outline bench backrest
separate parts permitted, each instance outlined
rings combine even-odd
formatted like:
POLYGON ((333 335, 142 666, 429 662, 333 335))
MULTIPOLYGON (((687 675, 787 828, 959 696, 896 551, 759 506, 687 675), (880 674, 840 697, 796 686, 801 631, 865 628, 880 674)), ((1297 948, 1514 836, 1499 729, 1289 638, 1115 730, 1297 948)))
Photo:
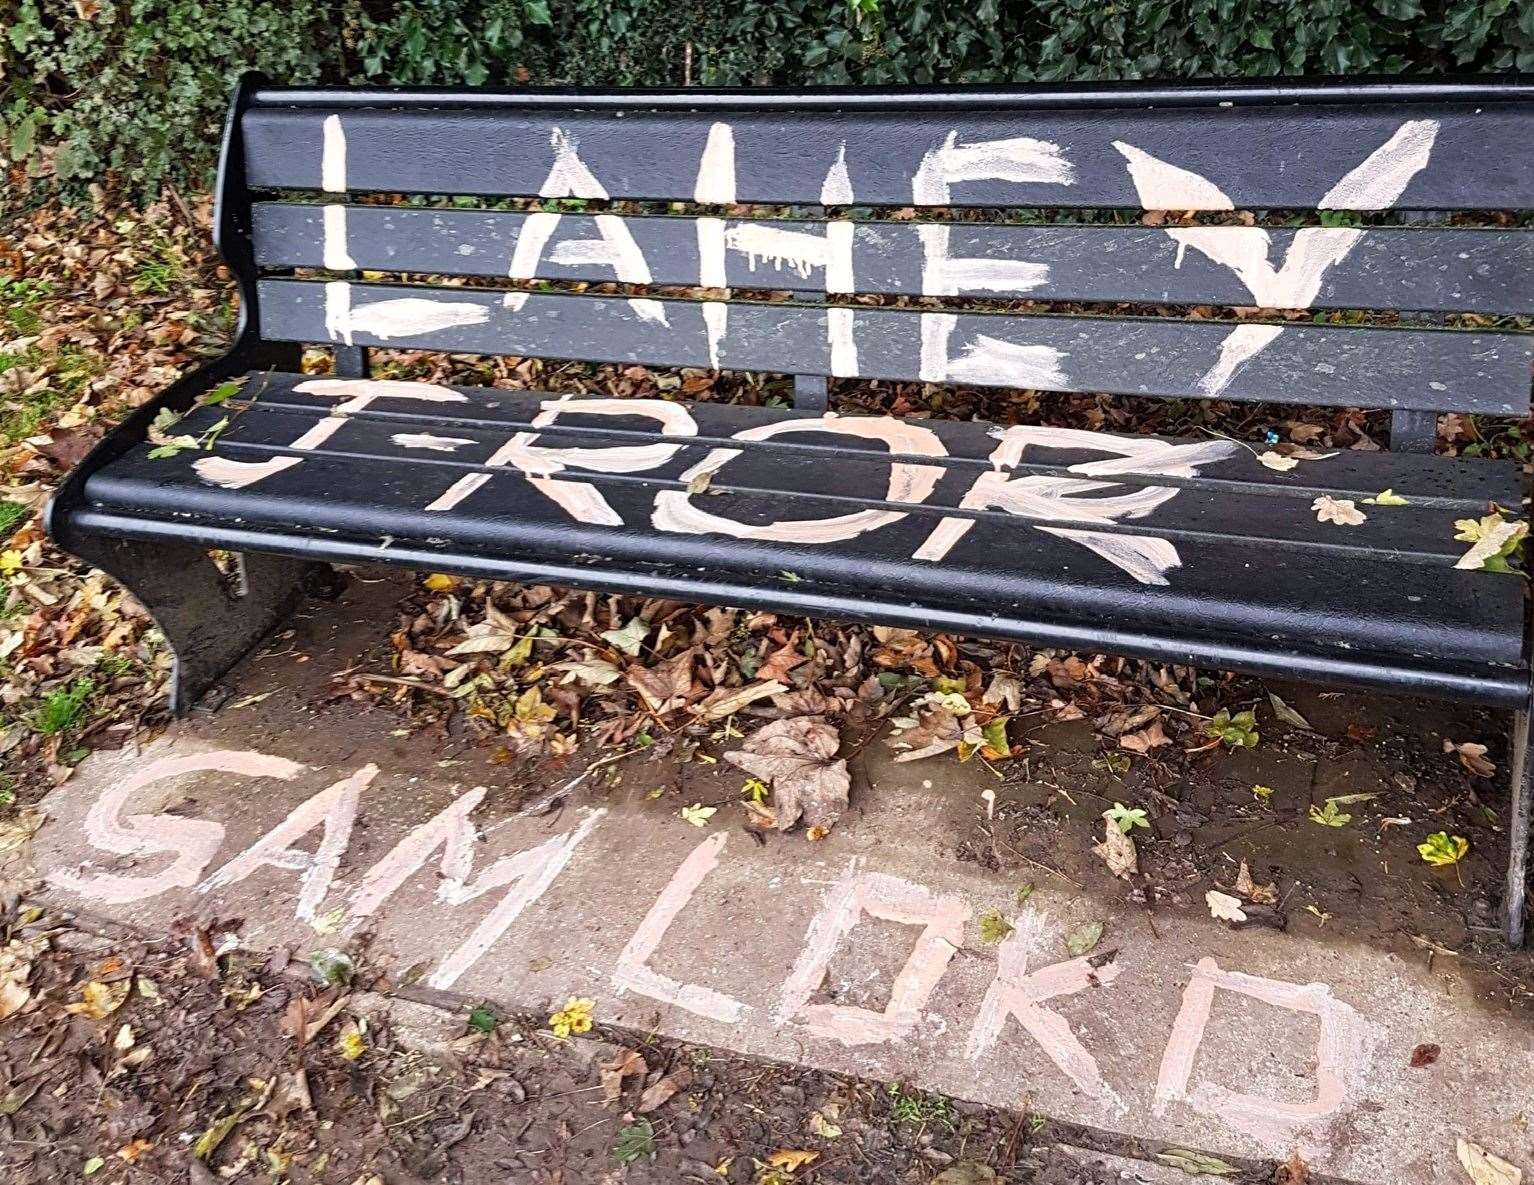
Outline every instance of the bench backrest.
POLYGON ((928 92, 317 91, 245 84, 236 103, 221 194, 221 246, 245 282, 262 340, 331 344, 355 361, 366 346, 1056 390, 1388 409, 1405 447, 1431 447, 1433 414, 1446 410, 1522 416, 1530 406, 1531 342, 1507 316, 1534 313, 1534 234, 1506 215, 1499 229, 1386 226, 1370 211, 1534 210, 1534 84, 1381 84, 928 92), (1465 326, 1352 324, 1361 319, 1254 315, 1254 307, 1482 314, 1465 326), (1144 224, 1141 210, 1309 212, 1294 226, 1144 224), (1238 307, 1242 317, 1106 315, 1100 310, 1033 311, 1045 302, 1238 307), (358 204, 369 193, 544 199, 515 203, 358 204), (1026 217, 1027 209, 1128 210, 1117 226, 1026 217), (786 218, 748 206, 808 207, 819 216, 786 218), (411 273, 408 283, 363 281, 362 272, 411 273), (606 214, 606 202, 658 203, 606 214), (964 211, 936 219, 924 207, 964 211))

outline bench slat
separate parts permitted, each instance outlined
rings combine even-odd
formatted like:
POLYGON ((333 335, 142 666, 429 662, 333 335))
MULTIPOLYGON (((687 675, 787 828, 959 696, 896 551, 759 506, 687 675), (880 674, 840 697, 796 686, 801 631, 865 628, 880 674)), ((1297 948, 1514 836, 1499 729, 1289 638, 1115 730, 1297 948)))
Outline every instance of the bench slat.
POLYGON ((695 108, 634 102, 582 107, 580 93, 567 91, 561 111, 507 94, 468 105, 417 93, 366 107, 311 93, 288 104, 277 90, 262 92, 242 119, 247 178, 251 187, 490 195, 567 196, 590 177, 584 196, 678 201, 818 204, 1188 208, 1299 208, 1534 209, 1534 159, 1516 148, 1534 140, 1534 107, 1526 98, 1507 102, 1378 102, 1146 107, 1127 89, 1120 105, 1068 109, 1018 95, 975 95, 969 109, 940 108, 913 96, 889 96, 885 105, 808 103, 796 110, 752 109, 750 96, 735 96, 737 107, 705 109, 712 96, 699 91, 695 108), (334 117, 345 161, 325 175, 325 124, 334 117), (1390 178, 1406 178, 1399 193, 1390 178))
MULTIPOLYGON (((1212 243, 1208 254, 1179 240, 1177 232, 1143 227, 1038 226, 874 221, 853 223, 847 256, 855 292, 894 295, 968 295, 1050 300, 1516 313, 1534 311, 1534 232, 1376 228, 1361 230, 1343 258, 1326 269, 1313 297, 1308 288, 1252 291, 1216 258, 1236 259, 1242 245, 1276 262, 1297 258, 1309 242, 1334 231, 1219 227, 1192 231, 1195 242, 1212 243), (928 269, 922 236, 935 226, 946 232, 950 257, 990 262, 951 284, 938 269, 928 269), (1004 269, 1007 261, 1036 265, 1028 269, 1004 269)), ((338 216, 330 206, 264 201, 253 208, 257 264, 265 268, 326 267, 349 259, 358 269, 491 277, 507 277, 530 216, 524 212, 349 206, 338 216)), ((731 220, 722 227, 726 287, 826 291, 827 223, 815 220, 731 220)), ((636 245, 655 285, 703 287, 697 220, 678 216, 623 216, 619 220, 636 245)), ((524 278, 606 282, 616 279, 610 263, 592 262, 568 244, 600 240, 602 227, 591 215, 563 214, 524 278)))
MULTIPOLYGON (((884 445, 810 432, 780 438, 783 442, 820 440, 818 451, 773 441, 737 442, 719 434, 701 443, 678 443, 676 454, 654 473, 680 474, 704 463, 715 448, 726 447, 741 453, 711 479, 706 504, 711 513, 731 515, 735 499, 771 498, 789 490, 804 514, 838 515, 870 507, 900 510, 935 525, 954 515, 1010 531, 1014 520, 1098 530, 1111 534, 1143 534, 1147 527, 1175 542, 1227 537, 1235 524, 1244 524, 1246 542, 1313 552, 1344 550, 1451 567, 1468 546, 1455 540, 1455 520, 1484 513, 1487 499, 1424 497, 1408 468, 1380 474, 1409 505, 1371 510, 1363 528, 1345 530, 1319 523, 1310 505, 1318 490, 1355 500, 1375 496, 1385 485, 1363 490, 1330 486, 1331 466, 1309 461, 1307 486, 1267 483, 1251 471, 1262 468, 1245 450, 1233 449, 1231 458, 1171 484, 1156 477, 1113 476, 1117 495, 1154 487, 1178 490, 1145 521, 1099 522, 1086 501, 1072 518, 1069 500, 1048 517, 1029 508, 958 510, 964 494, 989 466, 986 456, 997 442, 980 434, 948 435, 947 444, 966 453, 937 460, 912 457, 908 463, 939 467, 944 473, 927 502, 889 501, 885 496, 890 461, 884 445), (1202 476, 1224 469, 1240 471, 1244 481, 1202 476)), ((218 439, 218 452, 250 463, 287 455, 301 460, 316 452, 343 455, 361 464, 414 468, 423 505, 471 473, 497 473, 488 463, 513 434, 507 430, 447 424, 432 416, 403 424, 398 416, 376 418, 366 411, 352 417, 316 451, 291 448, 323 415, 257 404, 218 439)), ((628 433, 607 431, 608 417, 583 417, 572 411, 565 428, 529 428, 544 447, 631 448, 644 418, 632 417, 628 433)), ((686 491, 687 481, 644 475, 597 473, 589 479, 600 487, 635 485, 686 491)), ((714 433, 772 420, 708 416, 714 433)), ((1072 479, 1066 466, 1014 472, 1040 481, 1072 479)), ((1503 497, 1517 490, 1511 480, 1496 483, 1503 497)), ((211 418, 207 412, 187 430, 211 418)))
MULTIPOLYGON (((1457 511, 1442 507, 1369 508, 1369 522, 1354 528, 1317 524, 1303 499, 1258 475, 1239 496, 1188 485, 1137 520, 1116 510, 1094 529, 1098 546, 1052 532, 1082 528, 1069 516, 1053 523, 994 511, 974 516, 942 555, 914 560, 981 469, 972 459, 996 445, 982 424, 947 424, 949 443, 966 448, 971 464, 946 466, 924 505, 888 497, 893 467, 850 449, 837 464, 807 463, 789 450, 736 442, 745 451, 716 469, 708 491, 688 493, 688 472, 706 450, 683 437, 652 434, 649 442, 683 446, 651 466, 602 473, 590 454, 555 472, 567 502, 515 469, 503 469, 465 489, 456 475, 478 473, 494 438, 481 430, 437 424, 431 447, 419 439, 387 456, 383 437, 434 425, 371 417, 371 407, 355 420, 263 409, 258 401, 208 453, 193 451, 153 461, 143 445, 90 479, 86 494, 97 510, 373 543, 380 561, 397 545, 437 547, 443 555, 571 560, 612 572, 663 564, 680 578, 737 579, 760 588, 783 583, 802 591, 859 589, 858 595, 976 613, 975 628, 984 633, 994 620, 1095 623, 1102 629, 1133 626, 1177 637, 1262 637, 1276 647, 1334 656, 1384 655, 1447 668, 1477 663, 1515 665, 1521 660, 1522 589, 1517 578, 1453 569, 1442 541, 1457 511), (738 538, 684 518, 687 508, 753 527, 882 512, 886 520, 849 538, 779 537, 738 538), (1106 557, 1105 552, 1147 538, 1174 546, 1179 564, 1164 569, 1165 584, 1150 583, 1106 557), (291 429, 327 423, 328 437, 294 453, 273 450, 291 429), (282 461, 252 481, 240 464, 282 461), (659 529, 653 518, 664 504, 670 529, 659 529)), ((771 410, 700 404, 689 412, 710 440, 795 417, 771 410)), ((592 429, 594 417, 570 413, 568 432, 540 437, 541 446, 609 449, 612 438, 592 429)), ((1130 483, 1118 489, 1067 490, 1026 487, 1068 509, 1135 490, 1130 483)), ((1042 450, 1044 461, 1114 458, 1108 442, 1096 450, 1042 450)), ((1399 489, 1412 489, 1410 458, 1395 458, 1399 489)), ((187 420, 194 433, 228 409, 208 409, 187 420)), ((1206 468, 1262 468, 1246 457, 1231 456, 1206 468)), ((1314 482, 1329 461, 1306 463, 1314 482)), ((506 392, 481 391, 478 400, 500 401, 506 392)))
POLYGON ((1017 388, 1258 401, 1305 405, 1526 414, 1534 339, 1516 334, 1221 322, 971 313, 949 314, 870 308, 835 310, 799 303, 734 303, 515 293, 476 289, 266 279, 259 284, 262 335, 269 339, 642 364, 957 383, 1017 388))
MULTIPOLYGON (((1280 472, 1256 461, 1257 449, 1236 448, 1228 457, 1200 466, 1192 477, 1162 472, 1137 474, 1131 467, 1115 474, 1115 481, 1131 485, 1156 484, 1206 490, 1212 497, 1249 491, 1308 502, 1321 493, 1363 500, 1388 488, 1409 499, 1411 506, 1445 508, 1460 516, 1484 513, 1489 502, 1511 507, 1521 495, 1521 477, 1515 463, 1428 455, 1405 456, 1385 451, 1342 450, 1280 472)), ((537 431, 551 446, 576 444, 578 438, 599 438, 614 445, 641 445, 654 441, 657 423, 646 416, 554 418, 534 427, 533 419, 565 401, 576 407, 581 398, 536 391, 425 384, 418 388, 412 385, 378 399, 347 416, 359 423, 374 421, 394 432, 506 438, 519 431, 537 431), (443 393, 463 395, 464 402, 440 402, 443 393), (412 398, 409 391, 430 391, 434 399, 412 398)), ((304 389, 311 377, 277 374, 252 377, 233 402, 259 413, 284 412, 313 419, 330 413, 351 396, 318 388, 304 389)), ((916 422, 939 439, 947 456, 935 457, 896 452, 893 456, 961 471, 970 479, 990 467, 999 429, 969 421, 925 419, 916 422)), ((742 447, 732 434, 764 424, 805 417, 799 410, 716 403, 683 404, 699 429, 689 440, 706 447, 742 447)), ((752 442, 749 447, 788 457, 802 457, 817 466, 843 461, 855 441, 794 432, 752 442)), ((1070 438, 1061 436, 1056 447, 1031 446, 1011 469, 1018 475, 1062 476, 1072 464, 1099 459, 1100 453, 1068 445, 1070 438)), ((243 415, 223 439, 238 439, 247 427, 243 415)), ((1085 439, 1125 439, 1110 433, 1089 433, 1085 439)), ((653 401, 640 399, 633 406, 650 407, 653 401)))

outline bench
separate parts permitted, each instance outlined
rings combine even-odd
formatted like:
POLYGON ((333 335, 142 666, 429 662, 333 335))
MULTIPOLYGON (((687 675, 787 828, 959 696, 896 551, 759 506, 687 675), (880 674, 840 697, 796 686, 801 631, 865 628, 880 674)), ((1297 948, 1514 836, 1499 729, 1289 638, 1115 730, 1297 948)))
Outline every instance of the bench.
POLYGON ((128 418, 65 481, 48 511, 51 537, 133 589, 175 648, 172 705, 182 712, 279 621, 326 564, 364 562, 902 625, 1460 701, 1516 711, 1505 932, 1521 945, 1529 814, 1529 629, 1520 575, 1462 568, 1456 520, 1522 510, 1523 477, 1516 463, 1433 456, 1440 412, 1522 417, 1530 410, 1531 338, 1502 326, 1534 309, 1534 234, 1526 230, 1404 226, 1388 211, 1534 210, 1534 85, 1510 83, 1291 84, 1048 90, 646 92, 353 90, 274 87, 251 75, 235 94, 217 178, 216 241, 241 290, 235 346, 128 418), (1178 441, 1053 427, 832 413, 826 377, 1252 402, 1272 421, 1290 404, 1389 411, 1389 448, 1268 465, 1254 448, 1216 434, 1178 441), (792 407, 574 396, 369 378, 374 347, 794 374, 792 407), (1409 310, 1404 324, 1258 314, 1251 309, 1409 310), (1133 210, 1116 225, 1017 218, 1028 208, 1133 210), (1304 226, 1240 226, 1233 211, 1309 211, 1304 226), (1140 209, 1211 212, 1196 224, 1144 225, 1140 209), (1321 497, 1352 501, 1362 523, 1318 521, 1321 497), (331 350, 332 374, 302 374, 304 345, 331 350), (1109 315, 1091 305, 1129 303, 1179 315, 1109 315), (1205 304, 1247 309, 1237 320, 1187 315, 1205 304), (910 206, 961 209, 964 218, 910 217, 910 206), (375 194, 458 198, 384 205, 375 194), (1389 489, 1405 504, 1364 504, 1389 489))

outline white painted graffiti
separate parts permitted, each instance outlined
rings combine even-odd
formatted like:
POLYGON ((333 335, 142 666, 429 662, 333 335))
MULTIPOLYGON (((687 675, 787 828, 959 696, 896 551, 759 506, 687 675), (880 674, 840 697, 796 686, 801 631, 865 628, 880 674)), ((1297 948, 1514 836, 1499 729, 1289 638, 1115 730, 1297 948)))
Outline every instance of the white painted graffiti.
MULTIPOLYGON (((476 871, 476 852, 488 839, 473 819, 488 791, 476 786, 403 835, 347 885, 337 878, 368 792, 384 773, 368 763, 300 802, 262 836, 209 873, 226 837, 226 824, 165 812, 124 814, 146 795, 168 805, 179 779, 210 773, 291 783, 311 770, 302 764, 252 751, 227 750, 151 760, 99 795, 86 812, 82 830, 87 845, 158 868, 150 872, 99 871, 92 860, 46 872, 51 883, 98 905, 136 904, 173 891, 228 892, 264 869, 297 876, 292 895, 294 919, 314 925, 329 901, 344 934, 378 921, 385 906, 418 880, 435 858, 436 903, 455 912, 488 895, 500 894, 461 942, 423 937, 436 963, 426 982, 445 989, 457 984, 535 907, 586 845, 607 812, 589 809, 558 833, 522 850, 496 855, 476 871), (310 850, 296 845, 318 832, 310 850)), ((671 872, 609 969, 593 968, 619 996, 639 996, 723 1026, 766 1024, 796 1038, 854 1048, 887 1047, 948 1029, 934 998, 964 940, 973 911, 968 901, 891 874, 851 866, 824 889, 804 931, 800 952, 780 985, 755 1002, 657 971, 650 963, 726 854, 728 833, 721 830, 702 839, 671 872), (839 952, 866 918, 892 922, 918 931, 880 1009, 817 1001, 839 952)), ((1319 1139, 1326 1125, 1359 1101, 1384 1033, 1322 983, 1294 983, 1228 970, 1206 956, 1181 972, 1180 1002, 1154 1080, 1153 1112, 1180 1105, 1278 1149, 1319 1139), (1242 1092, 1196 1077, 1197 1060, 1220 991, 1317 1020, 1313 1098, 1296 1102, 1242 1092)), ((1046 952, 1060 941, 1056 925, 1042 908, 1031 904, 1017 914, 1015 930, 998 947, 992 979, 970 1022, 962 1057, 973 1064, 993 1056, 1010 1020, 1074 1088, 1122 1115, 1128 1109, 1081 1034, 1058 1008, 1067 997, 1110 991, 1128 970, 1113 950, 1052 963, 1046 952)), ((260 884, 264 900, 274 901, 270 871, 260 884)))
MULTIPOLYGON (((1271 236, 1262 228, 1194 226, 1166 229, 1180 268, 1189 247, 1234 273, 1258 305, 1277 309, 1308 308, 1317 297, 1326 271, 1348 255, 1367 231, 1351 228, 1308 228, 1296 232, 1286 257, 1274 267, 1271 236)), ((819 269, 827 294, 855 293, 853 222, 830 219, 819 233, 705 216, 697 220, 698 286, 725 289, 728 252, 743 256, 754 273, 759 266, 805 278, 819 269)), ((913 205, 940 208, 951 202, 955 185, 986 181, 1071 187, 1077 172, 1062 145, 1030 136, 963 142, 956 128, 925 155, 910 181, 913 205)), ((981 333, 954 358, 948 349, 957 318, 944 313, 922 313, 920 378, 929 382, 955 381, 1028 388, 1066 387, 1067 353, 1054 346, 1002 342, 981 333)), ((623 216, 599 213, 593 220, 599 237, 555 242, 564 215, 536 211, 525 218, 506 267, 510 279, 533 280, 542 260, 607 268, 618 283, 648 284, 652 271, 623 216)), ((1440 126, 1436 120, 1408 120, 1316 200, 1319 209, 1380 210, 1392 207, 1429 162, 1440 126)), ((951 225, 939 223, 918 226, 922 250, 922 294, 930 296, 1024 296, 1048 284, 1051 268, 1041 261, 951 255, 951 225)), ((351 343, 357 331, 388 340, 485 322, 489 309, 469 302, 394 298, 353 307, 347 281, 326 285, 326 327, 332 339, 351 343)), ((1129 142, 1114 141, 1144 209, 1218 211, 1235 209, 1233 201, 1217 184, 1129 142)), ((699 203, 728 204, 736 201, 736 138, 730 123, 713 123, 699 161, 692 197, 699 203)), ((605 199, 609 192, 580 156, 578 141, 557 125, 548 136, 552 162, 540 192, 543 197, 605 199)), ((1281 335, 1283 326, 1244 324, 1233 329, 1219 345, 1216 361, 1196 383, 1203 395, 1219 395, 1248 363, 1281 335)), ((825 317, 831 375, 857 376, 856 309, 830 309, 825 317)), ((326 191, 346 189, 346 142, 342 117, 329 116, 324 125, 321 172, 326 191)), ((327 206, 323 225, 325 266, 353 270, 344 207, 327 206)), ((820 199, 829 206, 855 203, 844 141, 824 178, 820 199)), ((710 364, 719 367, 728 332, 730 305, 706 300, 703 310, 710 364)), ((668 324, 662 302, 631 296, 626 301, 641 321, 668 324)), ((530 295, 521 290, 503 296, 502 306, 516 314, 530 295)))
MULTIPOLYGON (((1086 547, 1142 584, 1163 584, 1182 561, 1175 545, 1162 537, 1102 529, 1147 516, 1180 493, 1177 485, 1125 485, 1103 477, 1193 477, 1200 467, 1236 455, 1242 446, 1222 439, 1186 444, 1053 427, 1020 426, 995 430, 997 445, 957 506, 970 511, 1000 510, 1033 523, 1035 529, 1086 547), (1105 459, 1073 463, 1062 475, 1007 476, 1032 448, 1109 453, 1105 459)), ((569 479, 570 468, 617 475, 642 472, 666 465, 700 428, 684 406, 661 400, 562 397, 545 399, 530 426, 547 429, 563 415, 652 418, 667 441, 601 448, 541 446, 538 432, 518 431, 486 460, 482 470, 461 476, 425 506, 428 511, 449 512, 490 481, 496 469, 516 471, 578 523, 622 527, 624 520, 595 485, 569 479)), ((815 545, 842 542, 908 518, 905 511, 874 507, 828 517, 749 524, 702 509, 690 490, 699 478, 713 478, 744 453, 740 448, 718 447, 679 476, 689 490, 665 489, 654 494, 650 525, 660 531, 815 545)), ((921 505, 935 492, 944 468, 903 459, 909 457, 945 458, 949 455, 940 437, 922 423, 889 417, 827 415, 785 419, 737 431, 731 438, 749 444, 792 434, 823 433, 883 443, 891 459, 883 503, 921 505)), ((290 446, 312 451, 375 399, 424 398, 439 402, 467 401, 461 393, 423 383, 349 379, 309 379, 297 385, 300 392, 345 399, 290 446)), ((211 455, 192 462, 201 479, 228 488, 244 488, 301 463, 301 457, 285 456, 252 463, 211 455)), ((943 517, 912 553, 912 559, 940 563, 979 520, 972 517, 943 517)), ((418 434, 395 434, 393 442, 406 449, 449 451, 473 441, 418 434)))

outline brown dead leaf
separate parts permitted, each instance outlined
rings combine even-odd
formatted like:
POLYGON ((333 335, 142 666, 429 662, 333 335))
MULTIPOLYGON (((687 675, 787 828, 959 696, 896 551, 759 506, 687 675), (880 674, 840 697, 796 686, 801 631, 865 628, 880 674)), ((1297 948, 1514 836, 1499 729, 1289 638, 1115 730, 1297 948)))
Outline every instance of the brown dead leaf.
POLYGON ((132 979, 125 978, 111 983, 106 983, 94 980, 87 983, 82 991, 81 999, 66 1005, 65 1011, 71 1014, 85 1015, 95 1020, 104 1020, 124 1004, 132 988, 132 979))
POLYGON ((726 760, 772 785, 775 828, 788 831, 802 817, 807 825, 830 828, 847 807, 851 781, 845 760, 836 757, 841 743, 837 729, 822 717, 805 716, 771 722, 747 738, 739 750, 725 754, 726 760))
POLYGON ((995 672, 981 699, 984 704, 1004 707, 1008 712, 1016 713, 1021 709, 1022 697, 1022 685, 1018 678, 1006 672, 995 672))
POLYGON ((1171 740, 1164 734, 1162 721, 1158 718, 1152 721, 1149 726, 1138 731, 1121 735, 1118 739, 1120 748, 1144 754, 1159 746, 1169 744, 1171 740))
POLYGON ((732 689, 718 688, 691 709, 700 719, 706 721, 724 719, 759 699, 780 695, 788 690, 788 686, 780 682, 769 681, 753 683, 743 688, 732 689))
POLYGON ((282 1122, 294 1111, 308 1112, 313 1110, 313 1104, 305 1069, 300 1068, 296 1072, 280 1074, 266 1109, 267 1113, 278 1122, 282 1122))
POLYGON ((154 1147, 152 1142, 140 1138, 127 1143, 117 1150, 116 1156, 127 1163, 132 1164, 136 1162, 143 1153, 148 1151, 154 1147))
POLYGON ((29 985, 33 962, 47 947, 47 938, 35 938, 28 940, 12 939, 0 953, 0 1022, 25 1008, 31 997, 29 985))
POLYGON ((1279 1168, 1275 1177, 1275 1185, 1308 1185, 1310 1178, 1308 1167, 1297 1150, 1291 1152, 1289 1159, 1279 1168))
POLYGON ((1425 1068, 1437 1062, 1441 1054, 1441 1047, 1434 1043, 1422 1043, 1413 1048, 1409 1061, 1411 1068, 1425 1068))
POLYGON ((216 953, 209 933, 201 927, 197 927, 186 939, 190 950, 189 964, 193 971, 206 978, 215 980, 220 978, 221 974, 216 953))
POLYGON ((1276 882, 1265 885, 1257 885, 1252 878, 1247 862, 1243 860, 1240 865, 1238 874, 1234 887, 1235 892, 1251 901, 1262 904, 1277 905, 1279 898, 1276 882))
POLYGON ((964 738, 964 729, 955 715, 945 707, 933 706, 920 710, 916 726, 893 733, 886 739, 889 745, 904 751, 894 758, 895 763, 903 763, 923 759, 956 749, 964 738))
POLYGON ((1446 737, 1443 742, 1444 753, 1454 752, 1465 769, 1476 776, 1489 778, 1495 776, 1497 766, 1487 758, 1487 745, 1473 742, 1456 743, 1446 737))
POLYGON ((644 1090, 635 1109, 637 1113, 643 1114, 658 1108, 680 1091, 686 1089, 692 1082, 692 1071, 684 1065, 661 1078, 644 1090))
POLYGON ((640 692, 647 706, 656 714, 664 714, 686 703, 694 694, 693 663, 699 649, 692 647, 652 667, 630 666, 625 673, 626 681, 640 692))
POLYGON ((621 1097, 624 1079, 632 1075, 642 1077, 648 1072, 647 1063, 637 1050, 620 1050, 611 1061, 602 1064, 600 1068, 600 1077, 605 1103, 614 1103, 621 1097))
POLYGON ((1138 872, 1137 851, 1132 837, 1121 830, 1118 824, 1105 814, 1105 839, 1103 843, 1095 846, 1092 850, 1103 859, 1112 874, 1122 879, 1128 879, 1138 872))

